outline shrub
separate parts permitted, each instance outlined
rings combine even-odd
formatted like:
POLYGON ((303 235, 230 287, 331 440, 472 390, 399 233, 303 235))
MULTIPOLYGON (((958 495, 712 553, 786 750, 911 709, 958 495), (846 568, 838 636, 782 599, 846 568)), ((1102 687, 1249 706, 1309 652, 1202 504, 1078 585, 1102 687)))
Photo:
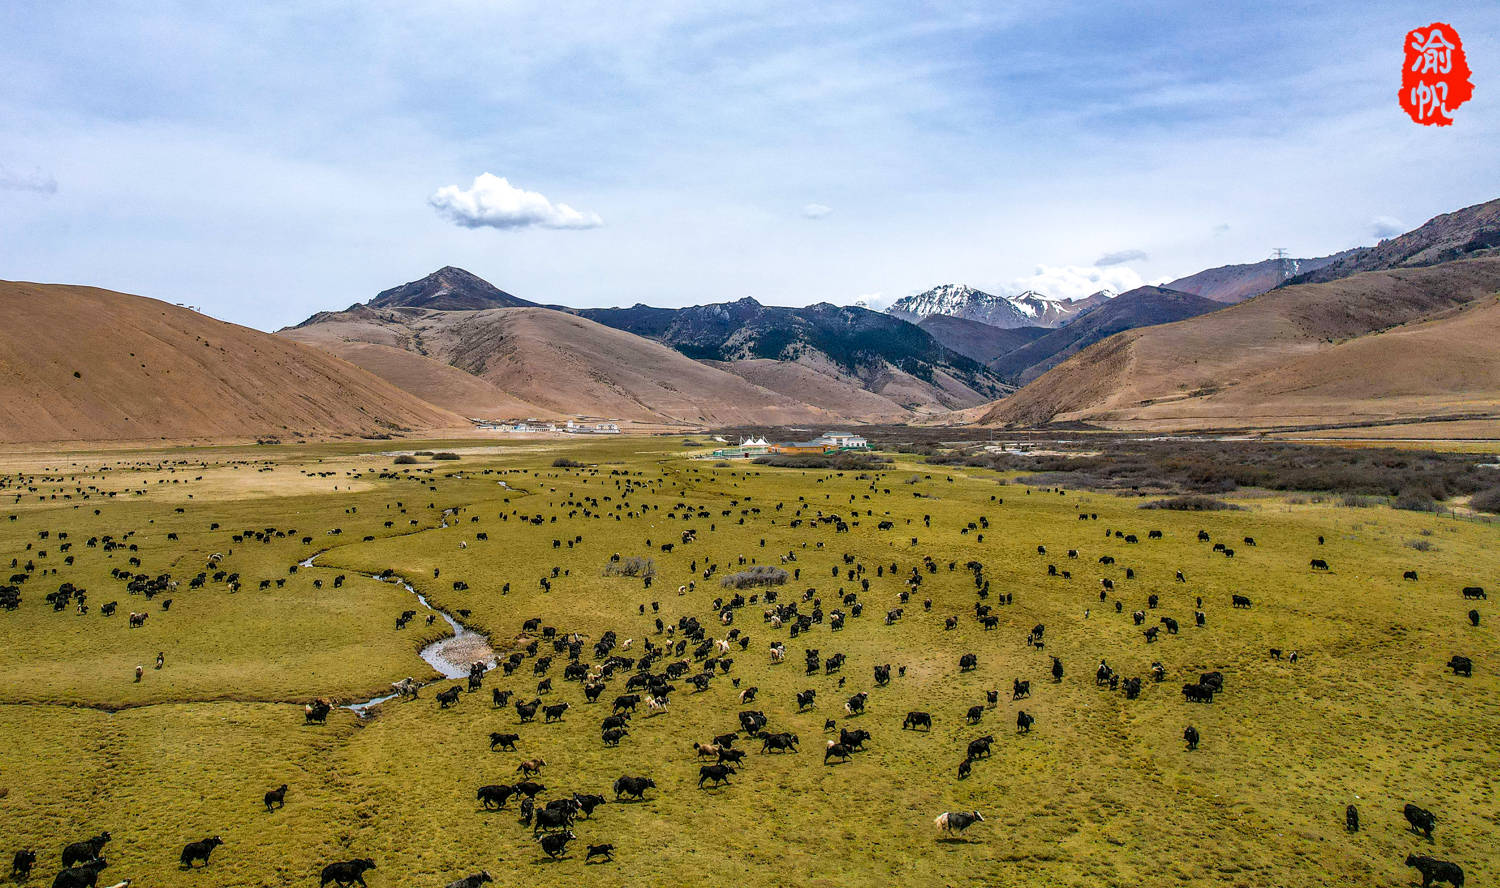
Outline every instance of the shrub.
POLYGON ((1434 512, 1438 510, 1438 503, 1429 495, 1422 491, 1409 488, 1400 493, 1392 503, 1393 508, 1408 511, 1434 512))
POLYGON ((553 461, 552 466, 556 468, 582 468, 583 464, 577 461, 568 458, 560 457, 553 461))
POLYGON ((1500 485, 1474 494, 1470 501, 1470 506, 1476 510, 1494 513, 1500 513, 1500 485))
POLYGON ((604 576, 645 577, 654 577, 656 573, 653 559, 647 557, 633 556, 622 560, 612 561, 604 568, 604 576))
POLYGON ((789 577, 788 572, 780 568, 767 565, 754 565, 748 569, 724 577, 721 581, 722 586, 728 588, 743 589, 752 587, 778 585, 786 583, 789 577))
POLYGON ((1417 551, 1424 552, 1432 550, 1434 545, 1429 541, 1422 538, 1417 540, 1409 540, 1404 543, 1407 547, 1417 551))
POLYGON ((433 459, 449 461, 454 460, 458 460, 461 458, 458 454, 451 452, 440 452, 433 455, 433 459))
POLYGON ((421 451, 416 451, 414 456, 425 456, 430 457, 434 455, 432 451, 426 450, 421 451))
POLYGON ((396 457, 394 461, 396 465, 409 465, 418 463, 416 456, 410 455, 401 455, 396 457))
POLYGON ((729 467, 732 465, 727 461, 720 460, 714 463, 714 467, 719 468, 724 468, 729 467))
POLYGON ((772 454, 758 457, 753 460, 755 464, 777 467, 810 469, 861 470, 878 468, 891 460, 866 452, 839 452, 832 454, 772 454))
POLYGON ((1142 505, 1142 509, 1159 509, 1179 511, 1204 511, 1243 510, 1240 506, 1210 497, 1199 495, 1184 495, 1167 499, 1158 500, 1142 505))

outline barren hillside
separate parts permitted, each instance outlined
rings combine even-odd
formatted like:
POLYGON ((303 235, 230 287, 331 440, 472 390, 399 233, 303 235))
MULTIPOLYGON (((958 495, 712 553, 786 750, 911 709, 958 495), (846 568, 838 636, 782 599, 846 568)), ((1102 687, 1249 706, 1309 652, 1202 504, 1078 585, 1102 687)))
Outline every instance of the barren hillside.
POLYGON ((1027 424, 1079 420, 1110 426, 1164 429, 1366 422, 1500 408, 1500 375, 1485 372, 1500 351, 1491 299, 1500 286, 1500 258, 1483 258, 1424 268, 1370 272, 1331 282, 1284 287, 1226 309, 1173 324, 1127 331, 1102 341, 1062 363, 982 416, 985 424, 1027 424))
POLYGON ((315 349, 152 299, 82 286, 0 282, 0 397, 0 442, 250 437, 295 434, 370 434, 464 426, 463 418, 433 406, 355 366, 315 349))

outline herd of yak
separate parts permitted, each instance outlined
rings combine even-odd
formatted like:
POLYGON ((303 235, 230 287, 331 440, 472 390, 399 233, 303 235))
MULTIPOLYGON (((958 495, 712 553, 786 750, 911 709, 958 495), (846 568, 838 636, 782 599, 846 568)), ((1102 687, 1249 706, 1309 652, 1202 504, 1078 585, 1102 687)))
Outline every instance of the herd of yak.
MULTIPOLYGON (((449 709, 483 686, 492 668, 510 677, 529 662, 536 695, 492 687, 489 701, 495 711, 514 710, 517 726, 565 721, 571 702, 543 703, 553 692, 554 663, 563 682, 578 685, 581 705, 608 711, 599 718, 599 743, 615 748, 630 735, 632 719, 665 715, 679 698, 679 682, 700 693, 727 678, 739 702, 738 723, 705 741, 691 743, 687 753, 700 760, 697 788, 709 792, 727 785, 754 758, 798 755, 802 741, 794 731, 776 728, 763 710, 752 707, 760 690, 734 675, 736 653, 747 654, 754 642, 744 627, 746 612, 771 639, 757 648, 772 667, 786 668, 788 642, 801 638, 806 675, 837 676, 837 688, 845 688, 846 656, 806 645, 819 635, 832 646, 848 621, 862 619, 873 578, 891 577, 905 588, 882 605, 884 625, 898 624, 911 606, 931 614, 934 602, 920 593, 927 578, 945 569, 930 554, 904 568, 896 562, 872 564, 847 553, 830 571, 839 593, 820 593, 816 585, 792 593, 787 585, 805 583, 795 550, 788 551, 774 568, 740 555, 739 571, 722 576, 709 614, 664 620, 660 600, 648 604, 655 623, 638 643, 610 629, 596 638, 546 625, 540 616, 524 621, 514 648, 494 662, 473 663, 466 681, 437 691, 438 709, 449 709), (603 695, 618 683, 611 704, 603 695)), ((565 859, 584 822, 593 825, 606 793, 571 790, 547 799, 548 786, 538 780, 547 762, 535 755, 515 766, 516 781, 477 786, 476 799, 484 810, 503 810, 514 800, 519 819, 548 859, 565 859)), ((132 533, 88 538, 85 547, 128 552, 130 568, 111 572, 125 591, 168 610, 180 583, 170 575, 142 572, 132 533)), ((105 832, 64 846, 53 888, 96 888, 111 834, 105 832)), ((20 607, 23 587, 50 572, 35 563, 48 555, 40 546, 52 545, 73 565, 69 534, 42 532, 33 557, 12 559, 13 575, 0 589, 0 608, 20 607)), ((1015 604, 1014 592, 993 591, 982 562, 971 560, 961 566, 973 583, 972 619, 986 632, 1000 626, 996 608, 1015 604)), ((846 763, 878 741, 874 731, 826 720, 822 765, 846 763)), ((844 717, 853 721, 877 705, 879 691, 905 675, 906 665, 870 664, 872 688, 841 696, 844 717)), ((1145 676, 1123 676, 1102 659, 1094 670, 1095 686, 1137 699, 1146 680, 1159 685, 1169 672, 1159 659, 1145 676)), ((1160 600, 1154 593, 1128 614, 1147 645, 1180 631, 1180 621, 1168 615, 1146 622, 1160 600)), ((320 886, 365 885, 364 873, 377 867, 371 858, 330 863, 320 871, 320 886)), ((1227 688, 1224 673, 1212 670, 1181 686, 1185 703, 1212 704, 1227 688)), ((1440 880, 1462 887, 1463 871, 1457 864, 1413 854, 1405 862, 1420 871, 1424 886, 1440 880)), ((187 584, 190 591, 217 583, 237 591, 242 581, 216 553, 187 584)), ((610 787, 613 803, 642 802, 657 785, 650 775, 622 774, 610 787)), ((991 755, 995 735, 986 733, 965 742, 954 774, 961 781, 991 755)), ((789 526, 822 525, 846 533, 850 523, 842 516, 814 510, 800 496, 789 526)), ((53 610, 88 613, 89 593, 65 581, 45 597, 53 610)), ((185 844, 178 861, 185 870, 207 865, 223 840, 215 835, 185 844)), ((985 819, 980 811, 944 811, 933 820, 941 835, 959 835, 985 819)), ((1409 803, 1403 813, 1412 830, 1431 840, 1438 818, 1431 812, 1409 803)), ((690 568, 694 581, 677 589, 682 596, 715 577, 722 565, 694 558, 690 568)), ((234 544, 295 537, 297 530, 257 528, 232 533, 234 544)), ((1123 617, 1127 608, 1110 579, 1101 579, 1097 606, 1123 617)), ((998 689, 956 716, 975 726, 998 704, 998 689)), ((12 875, 18 882, 28 879, 39 857, 33 848, 14 852, 12 875)), ((935 715, 914 709, 900 719, 901 731, 931 731, 935 715)), ((607 509, 597 497, 569 495, 565 506, 586 517, 607 509)), ((523 734, 507 730, 489 734, 490 750, 517 751, 523 734)), ((323 724, 336 704, 319 698, 304 707, 305 722, 323 724)), ((613 860, 614 844, 586 842, 583 863, 613 860)), ((711 519, 707 507, 678 502, 669 518, 711 519)), ((797 713, 816 706, 817 688, 807 688, 785 704, 797 713)), ((1024 640, 1030 650, 1045 652, 1049 636, 1045 625, 1036 624, 1024 640)), ((270 813, 288 804, 286 784, 264 793, 263 802, 270 813)), ((475 888, 493 880, 487 871, 453 881, 448 888, 475 888)), ((697 528, 655 547, 666 553, 696 541, 697 528)), ((1012 701, 1027 700, 1033 693, 1030 680, 1017 677, 1012 684, 1012 701)), ((1196 749, 1206 738, 1190 723, 1181 734, 1187 750, 1196 749)), ((1455 675, 1472 675, 1473 662, 1455 654, 1447 664, 1455 675)), ((1196 629, 1208 628, 1208 608, 1198 596, 1192 618, 1196 629)), ((1142 542, 1136 534, 1106 529, 1105 538, 1130 546, 1142 542)), ((396 683, 400 697, 418 699, 421 685, 409 679, 396 683)), ((1017 713, 1016 733, 1029 734, 1037 719, 1023 709, 1017 713)), ((978 654, 964 653, 954 665, 960 674, 978 668, 978 654)), ((982 539, 990 521, 980 516, 962 529, 982 539)), ((1064 663, 1052 654, 1048 656, 1053 683, 1064 681, 1064 663)), ((1345 811, 1347 830, 1360 830, 1359 812, 1351 804, 1345 811)), ((626 572, 651 589, 655 568, 626 572)), ((1254 607, 1251 598, 1235 593, 1228 602, 1233 610, 1254 607)), ((617 485, 626 496, 646 485, 625 477, 617 485)), ((1070 578, 1072 571, 1050 562, 1045 574, 1070 578)), ((501 514, 536 526, 542 515, 501 514)), ((1482 587, 1465 587, 1464 599, 1485 599, 1482 587)), ((538 582, 544 590, 561 575, 556 567, 538 582)), ((129 627, 143 625, 146 613, 130 612, 129 627)), ((945 629, 957 629, 960 616, 943 615, 945 629)), ((105 618, 115 614, 115 600, 97 608, 105 618)), ((1326 559, 1312 558, 1311 570, 1329 570, 1326 559)), ((1234 549, 1216 542, 1214 551, 1233 558, 1234 549)), ((409 610, 396 619, 399 630, 415 615, 409 610)), ((285 584, 283 579, 259 581, 261 588, 285 584)), ((1471 609, 1468 621, 1477 626, 1481 615, 1471 609)), ((1151 530, 1146 540, 1163 539, 1162 531, 1151 530)), ((1200 543, 1213 542, 1207 531, 1198 532, 1200 543)), ((1097 521, 1097 514, 1082 513, 1081 521, 1097 521)), ((740 515, 759 514, 759 507, 747 507, 740 515)), ((958 562, 948 561, 946 571, 960 571, 958 562)), ((894 522, 883 521, 880 530, 894 530, 894 522)))

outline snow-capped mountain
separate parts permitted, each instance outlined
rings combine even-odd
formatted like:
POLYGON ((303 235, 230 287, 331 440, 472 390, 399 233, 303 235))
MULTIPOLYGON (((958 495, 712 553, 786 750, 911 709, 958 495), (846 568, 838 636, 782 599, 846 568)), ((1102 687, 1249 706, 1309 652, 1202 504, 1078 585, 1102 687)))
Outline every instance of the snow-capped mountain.
POLYGON ((922 293, 902 298, 886 310, 889 314, 915 322, 929 316, 939 314, 968 319, 1002 328, 1029 326, 1056 327, 1065 324, 1082 312, 1101 304, 1116 294, 1107 288, 1080 300, 1056 299, 1031 290, 1010 297, 993 295, 962 284, 944 284, 922 293))

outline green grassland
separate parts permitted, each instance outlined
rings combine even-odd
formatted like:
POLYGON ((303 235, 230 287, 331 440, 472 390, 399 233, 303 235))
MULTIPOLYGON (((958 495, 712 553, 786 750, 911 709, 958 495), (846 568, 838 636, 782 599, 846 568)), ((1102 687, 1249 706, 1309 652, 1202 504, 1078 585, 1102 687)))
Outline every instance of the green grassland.
MULTIPOLYGON (((905 457, 877 472, 799 470, 688 460, 677 439, 626 438, 596 442, 422 445, 463 458, 396 467, 389 443, 0 456, 0 558, 36 565, 18 610, 0 613, 0 852, 33 846, 42 858, 33 882, 51 881, 62 844, 110 829, 104 884, 228 886, 315 885, 323 863, 372 856, 371 886, 437 886, 485 868, 501 883, 637 885, 1415 885, 1401 859, 1413 851, 1461 863, 1473 886, 1500 878, 1495 848, 1500 697, 1493 609, 1459 597, 1462 585, 1497 586, 1497 526, 1480 521, 1245 494, 1240 512, 1141 511, 1139 498, 1027 489, 990 470, 928 467, 905 457), (428 688, 417 701, 384 703, 366 720, 340 708, 324 726, 304 726, 301 703, 318 696, 361 701, 405 676, 437 677, 416 654, 443 626, 393 628, 412 595, 364 575, 393 571, 508 653, 528 618, 594 638, 612 628, 637 657, 654 634, 652 600, 667 623, 689 614, 722 637, 712 603, 741 559, 802 571, 780 591, 783 601, 815 588, 827 611, 860 583, 841 573, 846 553, 866 568, 865 614, 834 634, 825 624, 794 640, 761 620, 761 604, 741 608, 734 625, 753 641, 702 694, 679 680, 667 714, 637 715, 619 748, 604 748, 597 728, 624 675, 592 706, 555 664, 549 701, 573 704, 562 722, 525 724, 478 692, 441 711, 428 688), (577 790, 607 795, 563 860, 547 861, 510 806, 482 812, 475 788, 518 779, 516 763, 540 755, 546 800, 577 790), (800 754, 761 754, 758 740, 728 787, 699 791, 692 744, 738 727, 736 679, 761 691, 753 707, 802 739, 800 754), (1128 677, 1161 660, 1169 675, 1132 702, 1092 681, 1101 657, 1128 677), (169 612, 109 576, 134 555, 144 573, 179 579, 169 612), (1014 595, 993 632, 975 621, 970 559, 982 561, 994 592, 1014 595), (848 764, 823 766, 826 718, 875 736, 848 764), (1154 592, 1183 629, 1149 646, 1129 616, 1154 592), (1225 673, 1225 691, 1210 705, 1184 703, 1180 686, 1208 669, 1225 673), (207 871, 178 868, 181 845, 212 834, 225 838, 207 871), (656 583, 603 575, 613 553, 654 558, 656 583), (55 612, 42 598, 64 580, 89 590, 90 613, 55 612), (948 809, 985 814, 962 840, 940 841, 932 819, 948 809), (616 803, 609 787, 620 774, 652 776, 659 786, 641 803, 616 803), (842 675, 803 675, 803 647, 848 655, 842 675), (1434 843, 1408 832, 1400 810, 1411 801, 1438 813, 1434 843), (925 555, 936 561, 893 626, 883 619, 925 555), (243 586, 187 584, 215 552, 243 586), (995 753, 955 779, 968 740, 994 734, 995 753), (129 533, 137 551, 85 546, 88 537, 129 533), (584 865, 584 844, 614 842, 615 862, 584 865), (267 814, 260 796, 282 782, 291 785, 285 809, 267 814), (991 688, 1002 694, 976 727, 963 716, 991 688), (518 752, 489 752, 490 731, 519 732, 518 752), (932 732, 900 730, 909 709, 933 712, 932 732), (888 688, 873 686, 873 664, 907 666, 888 688), (1472 679, 1443 669, 1452 653, 1474 658, 1472 679), (846 719, 842 700, 870 691, 867 713, 846 719), (1228 559, 1195 539, 1200 527, 1237 551, 1228 559), (1342 812, 1357 804, 1365 829, 1347 835, 1342 812), (1034 623, 1047 625, 1044 652, 1023 643, 1034 623), (799 714, 793 693, 816 688, 817 706, 799 714), (1032 681, 1030 700, 1010 701, 1013 678, 1032 681), (850 531, 807 521, 821 513, 842 515, 850 531), (1037 717, 1031 734, 1015 733, 1018 708, 1037 717), (769 641, 787 641, 787 663, 770 663, 769 641), (1189 753, 1180 734, 1192 723, 1203 745, 1189 753), (127 629, 127 611, 150 612, 144 628, 127 629), (1297 664, 1268 657, 1270 647, 1301 653, 1297 664), (68 532, 74 564, 64 564, 57 533, 68 532), (1193 627, 1195 598, 1203 596, 1207 627, 1193 627), (976 653, 979 668, 960 675, 958 658, 976 653), (1067 667, 1062 683, 1049 677, 1052 654, 1067 667), (1230 609, 1233 593, 1251 596, 1252 609, 1230 609), (1106 529, 1138 533, 1137 545, 1106 535, 1106 529), (1309 558, 1327 558, 1331 572, 1310 572, 1309 558), (266 542, 233 534, 272 528, 266 542), (586 467, 553 468, 560 455, 586 467)), ((536 695, 530 660, 512 676, 490 673, 485 685, 536 695)))

